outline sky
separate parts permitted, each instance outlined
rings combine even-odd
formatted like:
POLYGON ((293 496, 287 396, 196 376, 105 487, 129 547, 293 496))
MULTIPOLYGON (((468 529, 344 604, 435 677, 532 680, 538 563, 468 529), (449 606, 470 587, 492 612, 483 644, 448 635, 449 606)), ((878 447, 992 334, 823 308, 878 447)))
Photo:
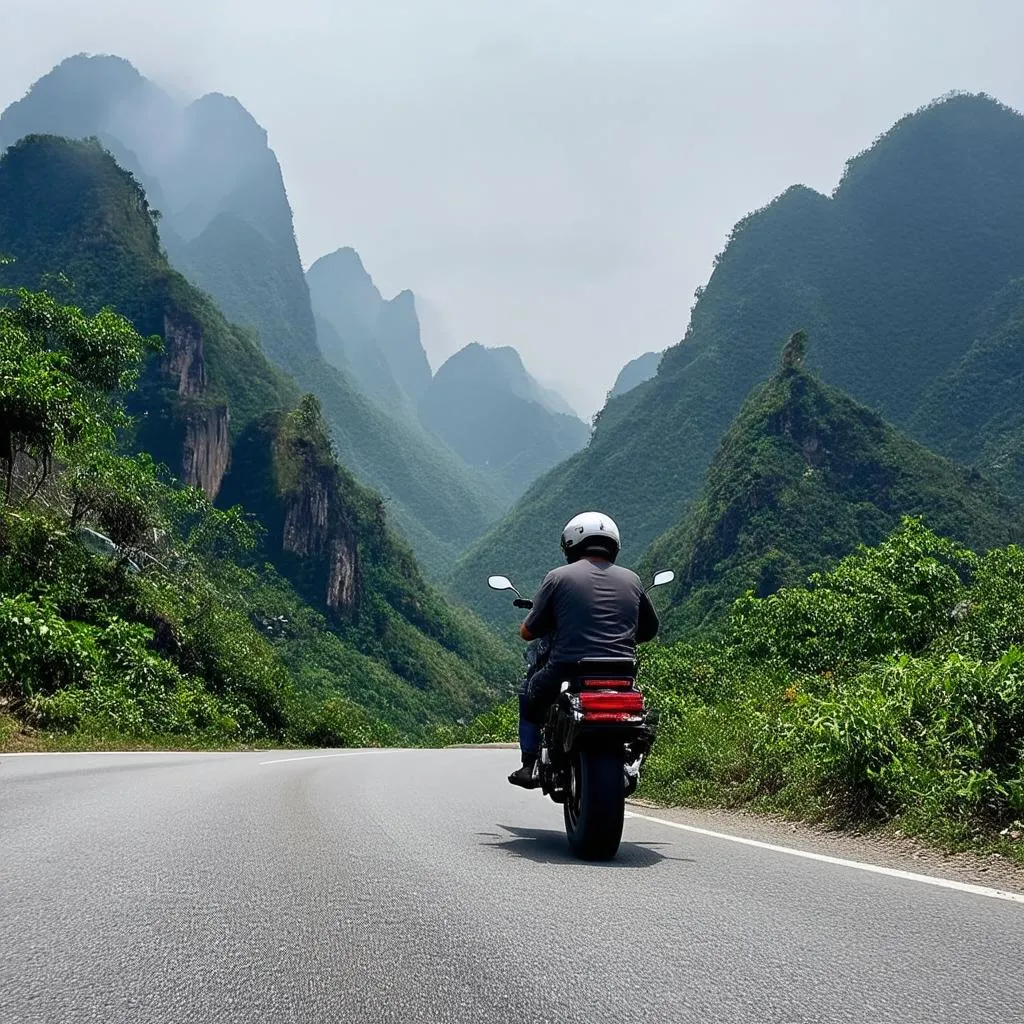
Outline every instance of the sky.
POLYGON ((423 337, 433 366, 463 344, 514 345, 537 378, 558 388, 585 417, 597 410, 626 360, 676 343, 684 334, 695 289, 705 282, 734 222, 797 182, 830 193, 848 160, 902 115, 951 90, 983 91, 1024 110, 1024 4, 1017 0, 443 0, 163 0, 0 0, 18 15, 4 19, 4 58, 0 65, 0 107, 20 97, 34 80, 73 52, 117 53, 182 99, 214 90, 237 96, 266 129, 283 168, 304 265, 343 245, 354 246, 385 296, 410 287, 431 310, 423 337))

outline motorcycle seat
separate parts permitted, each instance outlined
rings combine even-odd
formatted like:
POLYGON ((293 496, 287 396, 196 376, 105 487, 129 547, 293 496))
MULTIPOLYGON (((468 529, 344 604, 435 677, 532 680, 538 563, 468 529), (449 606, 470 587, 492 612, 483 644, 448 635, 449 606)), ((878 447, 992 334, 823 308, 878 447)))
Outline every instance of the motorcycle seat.
POLYGON ((596 678, 625 678, 634 679, 637 671, 637 665, 634 658, 614 658, 612 659, 585 659, 575 663, 572 669, 572 675, 577 678, 585 676, 592 676, 596 678))

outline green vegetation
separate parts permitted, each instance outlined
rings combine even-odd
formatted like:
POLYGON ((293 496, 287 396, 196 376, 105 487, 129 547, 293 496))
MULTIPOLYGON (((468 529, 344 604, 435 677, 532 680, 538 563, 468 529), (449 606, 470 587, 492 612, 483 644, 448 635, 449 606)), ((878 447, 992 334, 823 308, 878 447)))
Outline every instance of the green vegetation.
POLYGON ((920 435, 930 438, 933 445, 962 462, 977 465, 1007 488, 1018 494, 1024 493, 1024 408, 1020 401, 1021 388, 1024 383, 1024 278, 1015 278, 1000 290, 978 318, 974 329, 972 345, 961 359, 929 389, 916 413, 912 429, 920 435))
MULTIPOLYGON (((188 537, 166 525, 181 481, 225 507, 242 503, 255 514, 256 537, 234 553, 216 551, 196 570, 200 583, 264 646, 269 643, 275 670, 296 693, 304 716, 312 695, 333 705, 335 721, 380 737, 383 723, 409 737, 451 718, 474 714, 510 686, 517 671, 513 658, 469 613, 449 607, 425 582, 411 551, 390 531, 383 502, 337 463, 319 404, 269 365, 249 334, 227 323, 211 301, 168 267, 142 187, 96 143, 30 136, 7 151, 0 162, 0 244, 11 257, 1 270, 14 285, 34 285, 42 279, 56 293, 74 297, 75 307, 22 291, 18 314, 48 323, 45 346, 28 354, 14 346, 3 384, 12 430, 0 436, 14 512, 76 549, 78 527, 93 527, 120 547, 135 545, 142 527, 163 529, 175 551, 188 537), (75 339, 85 323, 100 336, 121 318, 105 308, 117 302, 135 328, 162 341, 128 377, 114 379, 111 361, 97 363, 74 391, 57 338, 75 339), (35 484, 14 494, 15 469, 30 458, 38 468, 35 484), (260 631, 271 610, 292 624, 284 633, 260 631), (59 487, 60 503, 52 507, 51 487, 59 487), (110 407, 111 392, 121 395, 121 405, 110 407)), ((156 616, 186 616, 139 598, 144 609, 133 616, 118 604, 87 624, 102 628, 119 619, 151 629, 156 616)), ((294 715, 262 730, 268 735, 304 736, 294 715)), ((114 331, 122 360, 134 359, 130 334, 114 331)), ((27 583, 11 583, 2 594, 35 600, 27 583)), ((157 544, 142 549, 162 565, 170 565, 157 544)), ((208 677, 186 666, 180 671, 205 683, 208 677)), ((137 561, 147 579, 162 570, 137 561)), ((65 616, 62 597, 54 614, 65 616)))
POLYGON ((109 309, 89 316, 46 295, 19 290, 0 309, 0 466, 7 484, 0 512, 0 708, 8 741, 11 721, 92 742, 156 741, 180 743, 289 742, 340 745, 382 743, 420 735, 457 714, 474 714, 514 675, 511 656, 469 618, 447 607, 423 582, 411 553, 386 529, 379 499, 358 485, 334 461, 315 399, 308 395, 295 411, 279 414, 279 433, 267 450, 278 498, 292 494, 300 509, 310 510, 310 472, 325 480, 324 541, 336 542, 339 523, 352 544, 348 555, 363 574, 346 589, 337 581, 338 559, 324 559, 304 530, 318 525, 293 516, 283 542, 271 543, 261 525, 238 506, 216 509, 196 488, 181 488, 162 478, 149 456, 120 454, 117 437, 131 422, 111 393, 132 388, 146 349, 158 346, 109 309), (292 569, 299 589, 324 610, 316 612, 281 574, 259 560, 260 549, 278 558, 303 556, 292 569), (332 585, 349 603, 331 602, 332 585))
POLYGON ((828 573, 813 575, 805 586, 784 589, 767 598, 739 598, 719 632, 695 641, 649 648, 643 657, 642 684, 661 715, 660 736, 647 766, 643 791, 647 796, 687 804, 746 805, 839 824, 896 821, 905 829, 956 847, 980 838, 992 842, 1024 812, 1024 551, 1012 545, 980 556, 925 529, 918 520, 908 519, 877 548, 861 548, 828 573))
MULTIPOLYGON (((559 527, 579 510, 596 506, 614 517, 624 533, 624 559, 634 565, 654 539, 680 522, 698 494, 715 451, 751 390, 772 375, 779 340, 802 328, 815 340, 808 367, 926 445, 953 457, 980 449, 995 456, 978 458, 987 466, 1014 459, 1012 433, 997 416, 989 438, 984 413, 998 394, 988 389, 993 377, 977 375, 969 397, 972 418, 949 416, 930 390, 958 366, 980 335, 978 324, 986 310, 996 311, 996 296, 1024 272, 1024 118, 987 97, 958 95, 908 116, 851 163, 831 198, 799 186, 737 223, 706 287, 699 290, 685 338, 665 353, 655 378, 609 402, 598 417, 590 445, 533 484, 507 517, 460 558, 451 586, 459 599, 478 601, 487 618, 504 622, 506 603, 480 595, 481 580, 494 571, 505 572, 529 590, 558 556, 555 540, 559 527), (918 419, 918 409, 931 403, 933 416, 918 419), (980 417, 983 431, 975 442, 972 424, 980 417)), ((1013 412, 1012 385, 1004 386, 1001 408, 1013 412)))
POLYGON ((784 349, 780 371, 748 398, 710 465, 705 485, 692 514, 655 542, 640 563, 645 575, 669 565, 677 570, 677 581, 663 629, 674 635, 718 622, 736 597, 749 589, 762 598, 784 586, 799 585, 811 573, 828 569, 860 544, 877 545, 895 528, 903 514, 920 515, 937 532, 981 550, 1024 539, 1022 511, 975 470, 963 468, 937 456, 887 425, 879 416, 801 369, 807 350, 807 335, 795 334, 784 349))
POLYGON ((0 423, 6 484, 0 527, 0 695, 4 713, 47 729, 121 735, 201 735, 212 740, 282 737, 291 720, 293 695, 285 671, 252 626, 219 594, 200 566, 216 547, 251 544, 251 531, 237 510, 218 512, 194 491, 176 491, 159 482, 151 460, 117 454, 115 431, 125 425, 125 413, 108 395, 133 384, 147 343, 126 320, 105 309, 91 318, 46 296, 22 291, 7 294, 8 304, 0 310, 0 423), (109 558, 88 554, 77 534, 89 523, 106 529, 109 558), (175 531, 172 546, 163 551, 169 531, 175 531))

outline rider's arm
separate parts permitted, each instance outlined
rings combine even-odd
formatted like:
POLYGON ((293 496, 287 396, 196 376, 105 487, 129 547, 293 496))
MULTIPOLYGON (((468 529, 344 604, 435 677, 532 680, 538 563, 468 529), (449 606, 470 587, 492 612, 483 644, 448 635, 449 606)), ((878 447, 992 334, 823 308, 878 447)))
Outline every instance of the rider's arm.
POLYGON ((637 634, 637 643, 643 643, 649 641, 657 635, 659 628, 659 619, 648 594, 642 593, 640 601, 637 634))
POLYGON ((553 597, 557 580, 549 574, 542 583, 533 600, 533 607, 520 628, 520 635, 522 639, 528 642, 551 633, 554 629, 554 606, 553 597))

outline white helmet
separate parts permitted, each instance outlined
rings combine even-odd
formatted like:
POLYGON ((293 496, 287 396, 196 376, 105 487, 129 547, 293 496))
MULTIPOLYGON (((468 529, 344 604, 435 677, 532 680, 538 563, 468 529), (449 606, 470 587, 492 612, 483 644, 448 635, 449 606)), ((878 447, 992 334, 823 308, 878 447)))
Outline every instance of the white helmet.
POLYGON ((599 512, 584 512, 571 519, 562 531, 561 546, 567 560, 571 562, 582 555, 592 546, 606 548, 613 562, 620 550, 620 535, 618 527, 611 518, 599 512))

